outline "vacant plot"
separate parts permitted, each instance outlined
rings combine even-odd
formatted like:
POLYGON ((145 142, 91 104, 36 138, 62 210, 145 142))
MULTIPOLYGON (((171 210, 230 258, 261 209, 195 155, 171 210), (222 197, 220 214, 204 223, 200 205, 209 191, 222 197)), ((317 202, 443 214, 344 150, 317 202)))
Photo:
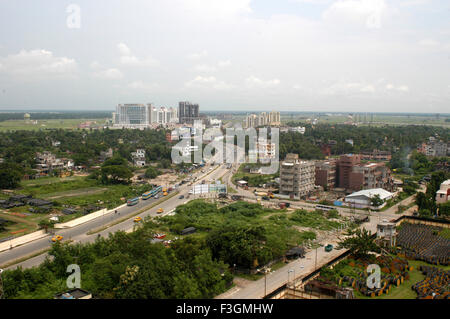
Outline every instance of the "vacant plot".
MULTIPOLYGON (((54 129, 77 129, 79 124, 88 121, 92 121, 94 120, 80 119, 55 119, 53 120, 38 120, 35 122, 32 120, 27 122, 23 120, 11 120, 0 122, 0 131, 17 130, 31 130, 54 129)), ((96 123, 102 123, 105 121, 96 119, 96 123)))

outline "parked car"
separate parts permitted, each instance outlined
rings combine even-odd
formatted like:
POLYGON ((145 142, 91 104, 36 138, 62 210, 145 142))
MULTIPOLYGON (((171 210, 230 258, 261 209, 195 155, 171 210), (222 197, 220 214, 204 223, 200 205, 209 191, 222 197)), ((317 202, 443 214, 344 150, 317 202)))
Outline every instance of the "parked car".
POLYGON ((183 199, 184 197, 184 195, 180 195, 179 198, 179 199, 183 199))

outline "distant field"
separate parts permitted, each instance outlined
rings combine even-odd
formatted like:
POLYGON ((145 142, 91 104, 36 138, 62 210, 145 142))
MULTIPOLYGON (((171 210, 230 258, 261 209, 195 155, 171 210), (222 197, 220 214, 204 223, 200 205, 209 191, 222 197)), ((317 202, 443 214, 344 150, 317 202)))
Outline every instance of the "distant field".
POLYGON ((52 129, 76 129, 79 124, 87 121, 91 121, 101 124, 106 121, 103 119, 90 120, 88 119, 53 119, 51 120, 37 120, 37 124, 34 124, 33 119, 28 123, 23 120, 11 120, 0 122, 0 131, 15 130, 29 130, 52 129))
MULTIPOLYGON (((394 125, 428 125, 450 127, 450 122, 446 122, 450 117, 441 116, 437 117, 429 116, 416 116, 410 115, 400 116, 378 115, 374 114, 373 117, 369 114, 366 116, 362 115, 358 115, 353 118, 355 122, 359 122, 362 125, 367 125, 369 124, 375 126, 387 124, 394 125)), ((344 115, 319 116, 309 115, 295 115, 291 116, 287 115, 281 116, 281 121, 285 123, 288 122, 297 122, 297 121, 306 123, 306 119, 318 119, 319 123, 326 124, 340 124, 349 120, 348 113, 344 115)))

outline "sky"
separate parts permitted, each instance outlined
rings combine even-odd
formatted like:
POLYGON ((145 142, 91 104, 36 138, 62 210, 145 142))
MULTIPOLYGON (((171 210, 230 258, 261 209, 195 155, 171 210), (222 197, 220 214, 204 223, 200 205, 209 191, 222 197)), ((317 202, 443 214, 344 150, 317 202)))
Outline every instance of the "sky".
POLYGON ((446 0, 131 0, 124 1, 109 0, 0 0, 0 110, 38 109, 71 110, 114 110, 118 103, 152 103, 156 106, 177 106, 179 101, 196 102, 203 111, 315 111, 450 113, 450 1, 446 0))

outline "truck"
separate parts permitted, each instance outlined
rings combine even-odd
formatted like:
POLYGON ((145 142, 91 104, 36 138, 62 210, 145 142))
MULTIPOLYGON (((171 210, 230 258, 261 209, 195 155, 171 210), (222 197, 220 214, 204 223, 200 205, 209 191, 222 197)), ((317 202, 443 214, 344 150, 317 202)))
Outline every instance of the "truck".
POLYGON ((281 202, 278 204, 281 209, 285 208, 289 208, 290 207, 290 203, 286 202, 281 202))

